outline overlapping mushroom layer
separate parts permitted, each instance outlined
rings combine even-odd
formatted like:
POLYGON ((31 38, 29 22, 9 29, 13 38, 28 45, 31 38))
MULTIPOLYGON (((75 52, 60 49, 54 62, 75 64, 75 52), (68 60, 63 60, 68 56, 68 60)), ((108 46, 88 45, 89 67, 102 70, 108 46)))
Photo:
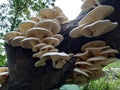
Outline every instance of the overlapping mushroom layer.
POLYGON ((77 60, 75 64, 76 65, 74 71, 72 78, 75 83, 81 84, 85 84, 90 80, 95 80, 100 78, 101 77, 105 76, 105 72, 101 69, 105 66, 117 60, 117 58, 115 58, 115 54, 120 53, 116 50, 112 49, 111 48, 110 46, 106 46, 106 43, 103 41, 97 40, 99 41, 93 41, 89 42, 82 46, 81 51, 83 51, 83 53, 78 53, 73 56, 77 58, 77 60))
POLYGON ((62 24, 66 22, 67 21, 67 17, 64 14, 60 8, 55 6, 55 7, 52 8, 54 9, 44 8, 39 11, 39 14, 40 18, 35 17, 31 17, 28 21, 23 22, 19 24, 17 29, 15 30, 17 31, 10 32, 5 35, 5 38, 9 44, 10 43, 13 47, 20 47, 28 49, 32 49, 33 52, 35 52, 35 54, 33 54, 33 58, 40 58, 40 60, 35 63, 35 67, 44 66, 46 64, 46 60, 51 59, 53 64, 53 67, 56 68, 62 68, 62 67, 66 62, 66 61, 70 59, 70 56, 68 54, 61 52, 60 53, 58 49, 54 48, 61 43, 60 42, 64 39, 62 35, 58 34, 59 31, 60 33, 61 28, 60 24, 62 24))
MULTIPOLYGON (((117 27, 118 23, 116 22, 112 22, 109 20, 104 20, 104 18, 105 18, 111 14, 113 13, 114 9, 114 7, 106 5, 100 5, 98 6, 92 10, 87 14, 85 15, 83 19, 81 19, 78 25, 79 26, 75 28, 69 33, 70 37, 75 38, 82 36, 89 37, 96 37, 104 34, 111 31, 115 28, 117 27)), ((89 1, 91 0, 87 0, 85 1, 89 1)))

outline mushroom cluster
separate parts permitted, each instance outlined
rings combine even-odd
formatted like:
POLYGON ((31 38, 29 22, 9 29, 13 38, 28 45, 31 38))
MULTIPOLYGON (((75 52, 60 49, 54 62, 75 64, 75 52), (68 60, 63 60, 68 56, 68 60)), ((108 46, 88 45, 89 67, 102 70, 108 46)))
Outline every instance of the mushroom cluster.
MULTIPOLYGON (((100 5, 98 6, 92 10, 87 14, 86 13, 85 17, 82 17, 84 18, 80 20, 78 24, 78 27, 74 28, 69 34, 70 37, 75 38, 82 36, 89 37, 96 37, 104 34, 111 31, 112 30, 118 26, 118 23, 116 22, 112 22, 109 20, 104 20, 104 18, 105 18, 111 14, 113 13, 114 9, 114 7, 107 5, 100 5)), ((91 0, 86 0, 89 1, 91 0)))
POLYGON ((75 84, 76 83, 81 84, 85 84, 90 80, 95 80, 100 78, 104 76, 105 76, 105 72, 101 69, 105 66, 117 60, 117 57, 116 59, 115 54, 120 53, 116 50, 110 48, 112 47, 105 45, 107 44, 103 41, 99 40, 95 41, 92 41, 87 43, 81 47, 81 51, 84 53, 78 53, 73 56, 77 58, 77 59, 75 63, 75 67, 74 72, 72 78, 75 84))
POLYGON ((7 79, 9 74, 8 69, 8 67, 0 67, 0 84, 1 84, 5 83, 7 79))
POLYGON ((62 67, 66 62, 66 61, 70 59, 70 55, 67 54, 62 52, 59 52, 59 50, 55 48, 56 46, 60 44, 60 42, 64 39, 62 35, 58 34, 59 31, 60 33, 61 28, 60 24, 62 24, 66 22, 67 21, 67 17, 64 14, 60 8, 55 6, 55 7, 52 8, 54 9, 44 8, 39 11, 39 14, 40 18, 35 17, 31 17, 28 21, 22 22, 19 24, 17 29, 15 30, 17 31, 10 32, 5 35, 5 40, 9 43, 14 47, 19 47, 19 46, 23 48, 30 49, 34 52, 33 57, 34 58, 40 58, 40 60, 35 63, 35 67, 44 66, 46 62, 47 59, 51 59, 53 64, 53 67, 56 68, 62 68, 62 67))

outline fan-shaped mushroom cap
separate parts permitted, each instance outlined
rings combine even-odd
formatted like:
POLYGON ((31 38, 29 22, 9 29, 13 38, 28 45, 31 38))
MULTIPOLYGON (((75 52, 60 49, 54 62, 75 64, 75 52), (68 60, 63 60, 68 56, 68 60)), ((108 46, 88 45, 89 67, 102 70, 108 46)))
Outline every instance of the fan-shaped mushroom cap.
POLYGON ((81 62, 77 62, 74 64, 79 66, 77 67, 84 67, 88 66, 92 66, 94 65, 88 62, 80 61, 81 62))
POLYGON ((0 84, 1 84, 5 83, 8 77, 8 74, 10 73, 6 72, 0 72, 0 84))
POLYGON ((40 9, 39 14, 39 16, 43 19, 55 19, 57 15, 56 11, 52 9, 48 8, 42 8, 44 9, 40 9))
POLYGON ((117 22, 113 23, 109 20, 99 20, 91 24, 84 26, 81 31, 81 34, 86 37, 94 37, 102 35, 108 32, 109 32, 115 28, 118 24, 117 22))
POLYGON ((37 22, 41 21, 40 20, 39 18, 35 17, 30 17, 30 20, 37 22))
POLYGON ((8 67, 0 67, 0 72, 8 72, 8 67))
POLYGON ((58 16, 64 15, 63 14, 63 12, 58 6, 54 6, 53 9, 54 10, 56 11, 57 15, 58 16))
POLYGON ((43 39, 42 42, 50 45, 56 46, 60 44, 60 42, 57 38, 51 37, 47 37, 43 39))
POLYGON ((27 37, 29 38, 24 38, 21 42, 21 47, 24 48, 30 49, 34 47, 32 46, 34 46, 42 41, 39 41, 41 40, 35 37, 27 37))
POLYGON ((55 35, 52 36, 56 38, 61 42, 64 38, 63 36, 59 34, 55 34, 55 35))
POLYGON ((120 52, 114 49, 107 49, 99 53, 99 55, 109 57, 109 56, 113 56, 118 53, 120 52))
POLYGON ((11 41, 11 45, 14 47, 22 46, 21 45, 21 41, 26 37, 24 36, 18 36, 14 37, 11 41))
POLYGON ((89 77, 89 75, 85 72, 83 71, 79 68, 75 68, 74 71, 79 73, 87 77, 89 77))
POLYGON ((60 25, 58 24, 60 23, 58 23, 53 20, 43 20, 45 21, 41 21, 34 26, 36 27, 40 27, 45 28, 49 30, 54 34, 58 33, 61 29, 60 25))
POLYGON ((18 26, 18 28, 22 28, 20 30, 20 32, 24 33, 29 29, 33 27, 35 27, 33 26, 37 23, 35 21, 29 20, 30 21, 21 22, 18 26))
POLYGON ((51 37, 52 36, 52 32, 50 30, 43 28, 37 27, 36 27, 29 29, 26 33, 26 37, 36 37, 40 39, 41 40, 46 37, 51 37))
POLYGON ((41 47, 40 51, 47 51, 55 49, 54 48, 54 46, 50 45, 46 45, 42 47, 41 47))
POLYGON ((85 61, 90 57, 90 53, 89 55, 88 50, 87 50, 83 53, 78 53, 73 56, 76 57, 80 59, 81 61, 85 61))
POLYGON ((38 43, 40 44, 36 44, 32 49, 33 52, 37 52, 40 51, 41 48, 47 44, 43 43, 38 43))
POLYGON ((86 49, 89 53, 91 56, 98 56, 100 52, 106 50, 106 49, 110 49, 110 46, 105 46, 101 47, 94 47, 86 48, 86 49))
POLYGON ((103 41, 99 40, 95 41, 91 41, 85 44, 81 47, 81 50, 84 51, 87 49, 85 48, 98 47, 102 47, 106 45, 107 44, 103 41))
POLYGON ((4 38, 5 36, 5 40, 9 40, 8 41, 15 37, 16 36, 22 35, 20 34, 22 33, 15 31, 11 31, 13 32, 10 32, 6 34, 5 34, 4 38))
POLYGON ((68 21, 68 20, 69 19, 64 16, 58 16, 56 19, 58 20, 60 24, 63 24, 68 21))
POLYGON ((62 53, 54 52, 49 52, 44 54, 40 57, 41 59, 41 61, 46 61, 46 59, 50 58, 48 59, 52 59, 53 67, 58 68, 62 68, 63 66, 66 62, 66 61, 70 59, 70 56, 68 54, 61 52, 62 53))
POLYGON ((111 6, 105 5, 101 5, 92 10, 81 20, 80 19, 79 26, 75 28, 69 33, 70 37, 75 38, 82 36, 81 33, 82 28, 86 25, 90 24, 96 21, 103 19, 109 15, 114 11, 114 8, 111 6))

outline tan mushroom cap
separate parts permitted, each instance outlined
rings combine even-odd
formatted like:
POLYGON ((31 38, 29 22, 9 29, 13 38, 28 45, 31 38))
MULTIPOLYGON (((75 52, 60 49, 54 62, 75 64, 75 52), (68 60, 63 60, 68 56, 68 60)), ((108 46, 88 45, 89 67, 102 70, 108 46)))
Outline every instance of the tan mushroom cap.
POLYGON ((90 24, 96 21, 103 19, 109 15, 114 11, 114 8, 111 6, 105 5, 101 5, 92 10, 81 20, 80 19, 79 26, 75 28, 69 33, 70 37, 75 38, 82 36, 81 33, 82 28, 86 25, 90 24))
POLYGON ((6 81, 8 77, 8 75, 10 73, 6 72, 0 72, 0 84, 4 84, 6 81))
POLYGON ((55 47, 51 45, 46 45, 42 47, 41 47, 40 51, 47 51, 55 49, 55 47))
POLYGON ((26 37, 36 37, 42 40, 43 38, 47 37, 51 37, 52 36, 52 32, 47 29, 38 27, 36 27, 29 29, 26 33, 26 37))
POLYGON ((87 60, 87 61, 92 63, 96 65, 96 64, 100 64, 105 61, 107 60, 107 58, 103 56, 94 56, 96 57, 92 57, 87 60))
POLYGON ((109 56, 113 56, 118 53, 120 52, 114 49, 107 49, 99 53, 99 55, 108 57, 109 56))
POLYGON ((35 17, 30 17, 30 20, 37 22, 41 21, 40 20, 39 18, 35 17))
POLYGON ((79 68, 75 68, 74 71, 75 72, 79 73, 87 77, 89 77, 89 75, 85 72, 83 71, 79 68))
POLYGON ((60 42, 57 38, 51 37, 47 37, 43 39, 42 42, 47 44, 50 45, 56 46, 60 44, 60 42))
POLYGON ((42 59, 40 60, 44 60, 43 61, 47 59, 52 59, 53 67, 58 68, 58 69, 63 67, 63 66, 66 62, 66 61, 70 59, 69 55, 65 53, 61 52, 50 52, 43 54, 40 58, 42 59))
POLYGON ((40 44, 36 44, 32 49, 33 52, 37 52, 40 51, 41 48, 47 44, 45 43, 38 43, 40 44))
POLYGON ((106 45, 106 43, 105 42, 100 40, 95 40, 97 41, 91 41, 85 44, 81 47, 81 50, 84 51, 86 50, 86 48, 98 47, 102 47, 106 45))
POLYGON ((35 37, 30 37, 23 39, 21 42, 21 46, 22 48, 31 49, 37 44, 41 42, 40 39, 39 39, 35 37))
POLYGON ((99 36, 111 31, 112 30, 116 27, 117 27, 118 23, 116 22, 113 23, 109 20, 99 20, 91 24, 87 25, 86 26, 82 28, 81 33, 83 36, 88 37, 94 37, 99 36))
POLYGON ((63 41, 64 37, 63 36, 59 34, 55 34, 55 35, 52 36, 56 38, 57 38, 60 42, 63 41))
POLYGON ((58 16, 64 15, 63 14, 63 12, 58 6, 54 6, 53 9, 54 10, 56 11, 57 15, 58 16))
POLYGON ((90 57, 90 53, 89 55, 88 50, 87 50, 83 53, 78 53, 73 56, 76 57, 80 59, 81 61, 85 61, 90 57))
POLYGON ((37 23, 35 21, 29 20, 30 21, 21 22, 18 26, 18 28, 22 28, 19 30, 23 33, 24 33, 29 29, 33 27, 35 27, 33 26, 37 23))
POLYGON ((7 39, 8 41, 15 37, 16 36, 22 35, 20 34, 22 33, 15 31, 11 31, 13 32, 10 32, 6 34, 5 35, 4 37, 6 41, 7 39))
POLYGON ((8 72, 8 67, 0 67, 0 72, 8 72))
POLYGON ((41 21, 34 26, 36 27, 40 27, 45 28, 49 30, 54 34, 58 33, 61 29, 60 25, 58 25, 60 24, 53 20, 43 20, 45 21, 41 21))
POLYGON ((106 50, 106 49, 110 49, 110 46, 105 46, 101 47, 90 47, 85 49, 89 52, 89 54, 92 56, 98 56, 100 52, 106 50))
POLYGON ((48 8, 42 8, 44 9, 40 9, 39 14, 39 16, 43 19, 55 19, 57 15, 56 11, 52 9, 48 8))
POLYGON ((94 65, 88 62, 82 61, 78 62, 77 62, 74 64, 80 66, 78 67, 83 67, 84 65, 84 67, 88 66, 92 66, 94 65))
POLYGON ((58 20, 60 24, 63 24, 67 22, 68 20, 69 19, 64 16, 58 16, 56 19, 58 20))
POLYGON ((14 47, 22 46, 21 45, 21 41, 26 37, 24 36, 18 36, 14 37, 11 41, 11 45, 14 47))

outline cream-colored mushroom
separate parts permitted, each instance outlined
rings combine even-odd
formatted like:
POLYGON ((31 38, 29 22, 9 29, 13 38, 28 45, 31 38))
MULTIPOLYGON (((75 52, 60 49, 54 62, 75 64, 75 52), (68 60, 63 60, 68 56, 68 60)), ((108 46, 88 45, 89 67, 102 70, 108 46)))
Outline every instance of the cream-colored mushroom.
POLYGON ((42 42, 47 44, 50 45, 56 46, 60 44, 60 42, 57 38, 51 37, 47 37, 43 39, 42 42))
POLYGON ((6 72, 0 72, 0 84, 4 84, 6 81, 8 77, 8 75, 10 73, 6 72))
POLYGON ((53 20, 44 20, 42 21, 41 21, 35 25, 35 27, 39 27, 44 28, 49 30, 54 34, 58 33, 61 29, 60 25, 58 24, 60 23, 58 23, 53 20))
POLYGON ((30 17, 30 20, 37 22, 41 21, 40 20, 40 18, 34 17, 30 17))
POLYGON ((32 48, 33 53, 34 52, 36 52, 41 51, 39 50, 47 44, 45 43, 40 43, 36 45, 32 48))
POLYGON ((21 42, 20 41, 21 45, 22 48, 31 49, 36 45, 41 42, 40 39, 39 39, 35 37, 27 37, 29 38, 24 38, 21 42))
POLYGON ((11 41, 11 45, 14 47, 22 46, 21 45, 21 41, 26 37, 24 36, 18 36, 14 37, 11 41))
POLYGON ((81 30, 81 34, 86 37, 94 37, 99 36, 111 31, 115 28, 116 28, 118 24, 119 23, 115 22, 114 23, 109 20, 99 20, 91 24, 84 26, 81 30))
POLYGON ((79 26, 73 29, 69 34, 70 37, 75 38, 82 36, 81 33, 81 31, 83 27, 96 21, 104 19, 104 18, 113 13, 114 9, 112 6, 105 5, 101 5, 92 10, 86 15, 85 14, 85 18, 84 16, 82 20, 80 20, 79 25, 79 26))
POLYGON ((56 38, 57 38, 60 42, 63 41, 64 37, 63 36, 59 34, 55 34, 55 35, 52 36, 56 38))
POLYGON ((56 11, 52 9, 48 8, 42 8, 44 9, 40 9, 39 14, 39 16, 43 19, 55 19, 57 15, 56 11))
POLYGON ((9 71, 8 67, 0 67, 0 72, 8 72, 9 71))
POLYGON ((46 37, 51 37, 52 36, 52 32, 50 30, 43 28, 37 27, 36 27, 29 29, 26 33, 26 37, 35 37, 40 39, 41 40, 46 37))
POLYGON ((22 28, 20 30, 20 32, 25 33, 26 33, 26 31, 33 27, 35 27, 33 26, 37 23, 35 21, 29 20, 30 21, 25 21, 20 23, 18 26, 18 28, 22 28))
POLYGON ((91 41, 85 44, 81 47, 81 49, 83 52, 87 49, 85 48, 90 48, 94 47, 92 48, 99 47, 103 47, 107 44, 105 42, 100 40, 95 40, 97 41, 91 41))

